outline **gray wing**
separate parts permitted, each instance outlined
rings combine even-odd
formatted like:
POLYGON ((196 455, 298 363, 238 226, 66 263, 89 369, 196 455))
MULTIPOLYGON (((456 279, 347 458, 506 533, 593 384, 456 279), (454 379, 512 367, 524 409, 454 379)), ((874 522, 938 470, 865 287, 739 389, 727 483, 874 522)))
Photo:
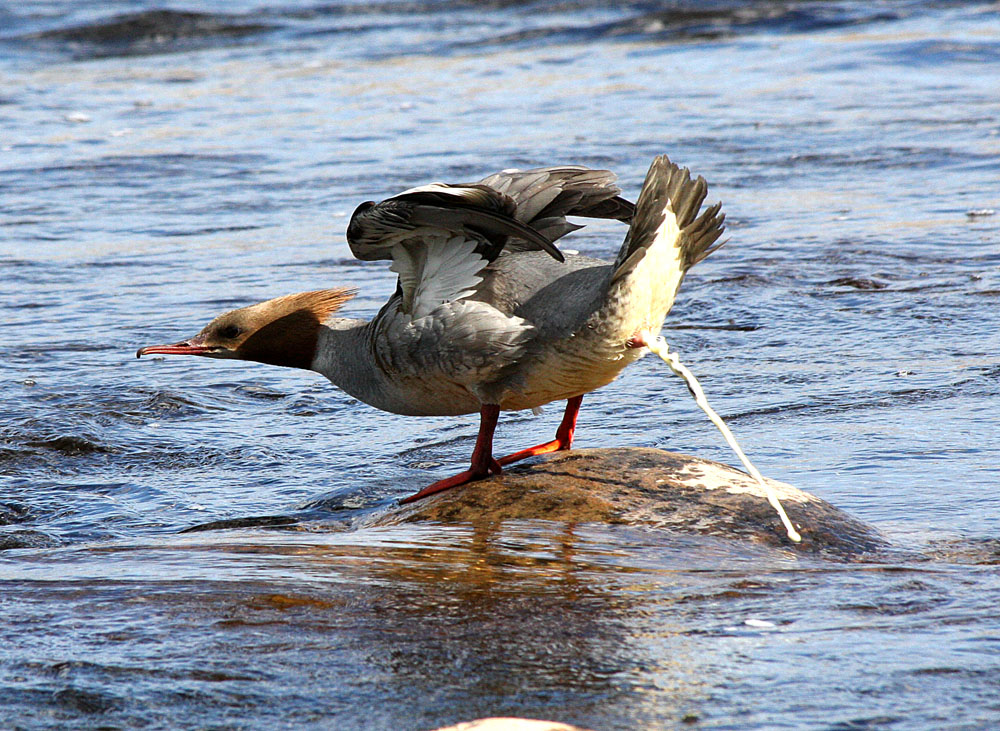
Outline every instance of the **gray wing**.
POLYGON ((363 260, 392 259, 391 269, 398 274, 402 297, 399 305, 404 312, 416 318, 426 315, 442 303, 460 300, 472 293, 482 279, 480 271, 498 257, 511 238, 531 242, 531 246, 544 250, 560 262, 564 257, 551 242, 528 225, 515 219, 516 203, 506 195, 483 185, 447 185, 438 183, 410 190, 379 203, 364 202, 354 213, 347 229, 348 242, 355 256, 363 260))
MULTIPOLYGON (((590 169, 580 166, 556 166, 527 170, 506 170, 484 178, 479 184, 504 194, 514 201, 513 218, 528 225, 550 240, 556 240, 566 234, 581 227, 567 221, 565 216, 574 216, 631 221, 635 208, 634 204, 619 196, 620 188, 615 184, 616 176, 611 171, 590 169)), ((539 248, 531 241, 522 237, 507 244, 506 251, 535 250, 539 248)))
POLYGON ((444 231, 477 240, 480 254, 489 261, 494 260, 509 238, 515 236, 526 240, 561 261, 563 256, 550 241, 533 228, 515 217, 516 202, 501 192, 480 184, 452 185, 436 183, 409 190, 378 203, 368 202, 361 204, 353 214, 347 230, 347 238, 353 254, 360 260, 392 259, 392 247, 399 242, 417 238, 427 230, 444 231))

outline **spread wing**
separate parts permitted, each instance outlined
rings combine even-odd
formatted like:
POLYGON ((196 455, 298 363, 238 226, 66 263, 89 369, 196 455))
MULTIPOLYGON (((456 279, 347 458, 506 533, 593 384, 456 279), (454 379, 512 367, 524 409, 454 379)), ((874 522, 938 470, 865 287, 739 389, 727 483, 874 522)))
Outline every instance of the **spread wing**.
POLYGON ((399 275, 403 311, 415 318, 423 316, 442 303, 461 299, 472 293, 481 281, 480 271, 498 256, 511 238, 530 242, 531 247, 542 249, 561 262, 564 257, 551 242, 532 227, 514 218, 516 203, 510 197, 487 186, 477 184, 451 185, 437 183, 407 191, 379 203, 363 203, 354 213, 347 230, 348 242, 354 255, 361 260, 392 259, 391 269, 399 275))
POLYGON ((636 207, 620 196, 613 173, 576 166, 556 166, 522 171, 509 169, 487 177, 477 183, 453 185, 439 183, 418 187, 378 203, 364 202, 354 213, 346 233, 353 255, 362 260, 392 259, 391 269, 399 275, 402 312, 417 318, 427 314, 441 303, 464 299, 482 282, 481 270, 505 252, 544 250, 561 263, 563 256, 552 242, 580 226, 567 221, 567 215, 630 221, 636 207))

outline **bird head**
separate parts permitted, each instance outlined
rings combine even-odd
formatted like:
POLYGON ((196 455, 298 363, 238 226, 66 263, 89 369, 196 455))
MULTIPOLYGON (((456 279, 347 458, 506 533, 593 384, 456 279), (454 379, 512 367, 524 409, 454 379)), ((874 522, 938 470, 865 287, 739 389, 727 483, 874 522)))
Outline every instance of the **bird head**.
POLYGON ((282 366, 309 369, 314 358, 320 329, 326 320, 354 295, 354 290, 339 288, 292 294, 227 312, 216 317, 195 336, 173 344, 146 346, 137 351, 137 357, 154 354, 175 355, 195 355, 213 358, 247 360, 282 366))

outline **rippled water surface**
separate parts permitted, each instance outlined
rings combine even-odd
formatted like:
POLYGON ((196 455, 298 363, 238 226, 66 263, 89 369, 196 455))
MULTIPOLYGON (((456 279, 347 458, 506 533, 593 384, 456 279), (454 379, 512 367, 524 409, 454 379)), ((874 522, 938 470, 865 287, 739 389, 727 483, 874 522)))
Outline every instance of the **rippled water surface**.
MULTIPOLYGON (((429 728, 489 714, 546 717, 594 728, 993 728, 1000 724, 1000 69, 1000 17, 995 4, 946 2, 481 3, 475 2, 183 3, 50 1, 0 4, 0 544, 0 717, 21 728, 429 728), (218 312, 285 293, 347 284, 361 289, 347 314, 371 317, 396 285, 384 264, 353 261, 343 235, 354 206, 430 180, 468 181, 505 167, 576 163, 615 170, 633 199, 651 158, 662 151, 706 178, 728 214, 728 245, 690 272, 665 331, 764 473, 817 495, 880 529, 896 548, 888 556, 844 564, 719 538, 680 536, 649 528, 539 521, 373 528, 365 518, 466 463, 477 430, 475 417, 416 419, 381 413, 355 402, 314 374, 250 364, 133 357, 137 346, 187 337, 218 312), (192 532, 184 529, 220 521, 245 528, 192 532)), ((583 403, 577 446, 655 446, 733 463, 728 447, 661 364, 647 358, 583 403)), ((497 435, 501 453, 549 439, 562 407, 504 416, 497 435)), ((617 223, 592 224, 564 244, 609 259, 624 235, 617 223)))

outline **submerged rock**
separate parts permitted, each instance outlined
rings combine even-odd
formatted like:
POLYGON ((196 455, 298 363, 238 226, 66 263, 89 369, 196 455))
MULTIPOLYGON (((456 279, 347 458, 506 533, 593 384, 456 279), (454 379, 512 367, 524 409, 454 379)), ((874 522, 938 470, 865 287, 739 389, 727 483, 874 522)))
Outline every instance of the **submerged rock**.
POLYGON ((47 548, 61 545, 59 540, 40 531, 28 529, 20 529, 9 531, 0 531, 0 551, 28 548, 47 548))
POLYGON ((120 15, 78 26, 59 28, 28 34, 19 38, 25 41, 43 41, 72 44, 86 56, 100 57, 121 55, 125 56, 185 50, 195 47, 218 45, 249 37, 272 30, 275 26, 258 22, 247 16, 207 13, 166 9, 151 9, 120 15))
POLYGON ((42 31, 25 37, 33 39, 59 40, 99 44, 124 44, 133 45, 143 42, 165 43, 172 40, 210 36, 244 36, 271 29, 272 26, 227 15, 165 9, 152 9, 116 16, 111 19, 79 26, 42 31))
POLYGON ((888 544, 876 530, 824 501, 784 483, 769 480, 803 539, 798 545, 789 541, 777 514, 767 501, 765 492, 751 476, 730 466, 695 457, 650 448, 578 449, 546 456, 536 463, 511 468, 502 475, 478 481, 384 513, 377 519, 380 524, 422 521, 479 523, 529 519, 652 525, 679 532, 730 538, 737 537, 758 543, 850 558, 885 549, 888 544))

